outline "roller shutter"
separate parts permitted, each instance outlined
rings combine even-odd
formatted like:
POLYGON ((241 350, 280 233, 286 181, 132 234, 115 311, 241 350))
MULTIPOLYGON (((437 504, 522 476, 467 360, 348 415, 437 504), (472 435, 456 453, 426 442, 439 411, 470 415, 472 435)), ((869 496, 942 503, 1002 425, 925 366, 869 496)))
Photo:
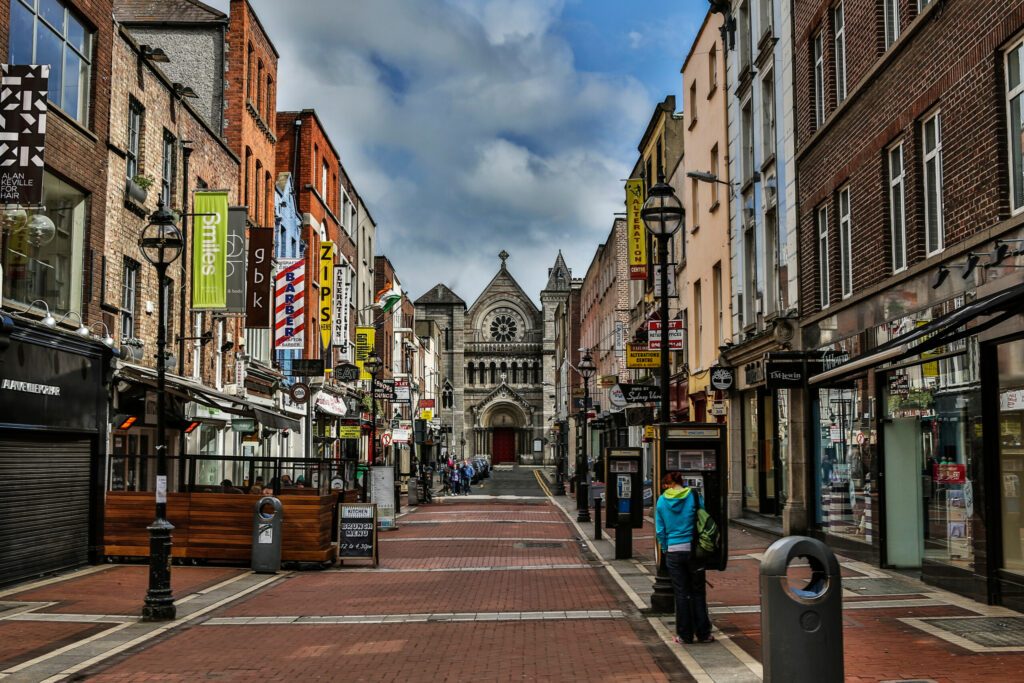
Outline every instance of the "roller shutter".
POLYGON ((13 439, 0 436, 0 584, 7 584, 55 571, 84 565, 88 562, 89 531, 91 442, 87 440, 69 440, 13 439))

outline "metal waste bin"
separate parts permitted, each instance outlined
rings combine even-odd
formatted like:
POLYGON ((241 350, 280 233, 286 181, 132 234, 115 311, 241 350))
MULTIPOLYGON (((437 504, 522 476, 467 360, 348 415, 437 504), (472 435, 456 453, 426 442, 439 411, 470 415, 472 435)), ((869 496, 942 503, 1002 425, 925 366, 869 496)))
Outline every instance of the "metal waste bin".
POLYGON ((281 529, 283 516, 283 507, 280 500, 271 496, 265 496, 260 498, 254 510, 253 523, 251 567, 255 573, 275 573, 280 570, 282 551, 281 529))
POLYGON ((792 536, 778 540, 767 549, 761 562, 760 579, 763 680, 767 683, 841 683, 844 678, 841 578, 839 562, 829 548, 821 541, 807 537, 792 536), (792 586, 788 577, 789 564, 796 558, 805 558, 810 565, 811 579, 802 589, 792 586))

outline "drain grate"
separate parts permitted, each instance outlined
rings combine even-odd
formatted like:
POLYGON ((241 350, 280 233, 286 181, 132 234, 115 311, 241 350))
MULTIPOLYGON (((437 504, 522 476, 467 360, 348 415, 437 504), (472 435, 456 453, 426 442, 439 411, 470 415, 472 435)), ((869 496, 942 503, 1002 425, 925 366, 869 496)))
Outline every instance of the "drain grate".
POLYGON ((968 617, 966 618, 944 618, 928 619, 927 624, 966 639, 984 647, 1024 647, 1024 617, 968 617))
POLYGON ((538 541, 527 541, 515 543, 517 547, 533 549, 542 549, 561 548, 563 544, 560 542, 538 541))

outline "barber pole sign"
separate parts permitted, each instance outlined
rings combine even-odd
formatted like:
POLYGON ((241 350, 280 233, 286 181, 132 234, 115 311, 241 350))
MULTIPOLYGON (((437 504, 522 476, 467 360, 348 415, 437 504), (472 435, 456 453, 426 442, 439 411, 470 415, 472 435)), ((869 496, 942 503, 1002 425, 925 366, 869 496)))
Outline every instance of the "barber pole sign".
POLYGON ((301 259, 284 259, 279 262, 280 268, 275 277, 275 349, 304 349, 304 332, 306 324, 304 305, 305 279, 305 262, 301 259))

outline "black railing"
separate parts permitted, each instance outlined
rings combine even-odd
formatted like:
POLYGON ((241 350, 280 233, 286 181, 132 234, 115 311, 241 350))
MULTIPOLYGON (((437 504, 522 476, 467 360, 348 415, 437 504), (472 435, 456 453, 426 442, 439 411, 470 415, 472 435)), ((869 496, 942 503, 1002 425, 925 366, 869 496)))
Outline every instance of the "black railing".
MULTIPOLYGON (((168 456, 168 492, 250 493, 268 493, 297 492, 302 489, 315 489, 323 495, 330 491, 332 479, 341 478, 349 489, 354 482, 346 481, 354 476, 354 467, 348 461, 338 460, 210 455, 185 455, 181 456, 168 456)), ((109 455, 107 471, 107 491, 155 491, 156 455, 122 455, 109 455)))

